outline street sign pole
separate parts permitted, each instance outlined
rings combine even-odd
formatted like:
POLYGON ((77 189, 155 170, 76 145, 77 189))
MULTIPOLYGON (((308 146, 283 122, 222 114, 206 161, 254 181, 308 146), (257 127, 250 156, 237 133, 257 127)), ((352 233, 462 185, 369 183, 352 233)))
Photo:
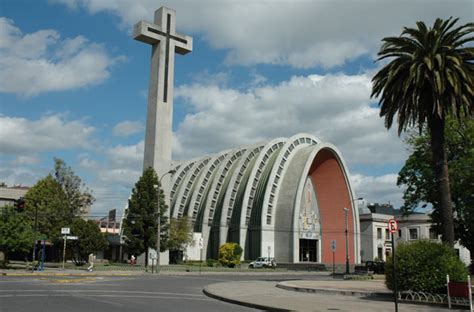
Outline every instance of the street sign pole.
POLYGON ((388 229, 391 234, 392 252, 392 265, 393 267, 392 278, 394 285, 394 294, 395 312, 398 312, 398 296, 397 281, 396 266, 395 255, 396 257, 395 250, 395 244, 394 235, 398 230, 398 222, 393 218, 389 220, 388 225, 388 229))
POLYGON ((68 236, 64 235, 64 239, 63 254, 63 259, 62 268, 64 271, 65 267, 65 263, 66 247, 67 237, 68 236))
POLYGON ((332 270, 333 278, 335 278, 335 260, 336 244, 336 240, 332 240, 331 244, 331 248, 333 256, 333 266, 332 270))
POLYGON ((395 253, 395 249, 394 234, 393 232, 391 236, 392 248, 392 259, 393 271, 394 291, 394 292, 395 312, 398 312, 398 298, 397 279, 396 270, 395 253))

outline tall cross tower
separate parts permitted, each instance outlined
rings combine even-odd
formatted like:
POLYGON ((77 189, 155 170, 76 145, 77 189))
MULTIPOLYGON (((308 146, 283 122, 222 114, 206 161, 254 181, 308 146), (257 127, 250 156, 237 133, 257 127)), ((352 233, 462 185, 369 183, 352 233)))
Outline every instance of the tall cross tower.
MULTIPOLYGON (((174 56, 175 52, 183 55, 192 51, 192 38, 188 36, 176 33, 175 11, 166 7, 162 7, 155 12, 154 19, 154 24, 144 21, 137 22, 134 27, 134 39, 152 45, 151 62, 151 71, 149 87, 144 159, 144 169, 150 166, 154 168, 161 179, 170 169, 172 150, 172 131, 174 64, 174 56)), ((163 190, 168 202, 170 192, 169 188, 170 184, 170 178, 168 176, 163 178, 163 190)))
MULTIPOLYGON (((151 70, 149 86, 144 158, 144 168, 153 167, 161 180, 161 186, 165 196, 165 201, 170 207, 170 199, 171 177, 165 174, 171 169, 172 143, 173 94, 174 68, 174 53, 185 54, 192 51, 192 37, 176 33, 175 11, 166 7, 162 7, 154 13, 154 23, 141 21, 134 25, 133 39, 147 43, 152 46, 151 61, 151 70)), ((167 262, 167 257, 160 257, 161 262, 167 262)))

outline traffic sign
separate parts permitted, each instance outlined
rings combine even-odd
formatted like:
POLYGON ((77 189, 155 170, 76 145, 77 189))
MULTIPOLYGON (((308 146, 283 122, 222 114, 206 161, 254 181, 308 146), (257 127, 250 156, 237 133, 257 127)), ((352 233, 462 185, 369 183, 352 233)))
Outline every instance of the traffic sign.
POLYGON ((61 234, 66 235, 70 234, 70 228, 66 227, 62 228, 61 229, 61 234))
POLYGON ((77 240, 78 238, 78 236, 69 236, 69 235, 65 237, 69 240, 77 240))
POLYGON ((332 240, 331 243, 331 248, 332 252, 336 252, 336 240, 332 240))
POLYGON ((395 219, 390 219, 388 222, 388 228, 389 232, 393 234, 398 231, 399 228, 398 223, 395 219))

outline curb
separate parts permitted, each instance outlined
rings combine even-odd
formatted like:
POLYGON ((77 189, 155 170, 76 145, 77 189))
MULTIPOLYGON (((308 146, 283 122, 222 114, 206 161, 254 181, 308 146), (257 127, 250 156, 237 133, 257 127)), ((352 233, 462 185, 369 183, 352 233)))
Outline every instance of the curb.
POLYGON ((349 296, 365 297, 385 299, 389 299, 393 298, 393 294, 385 292, 381 292, 361 291, 342 289, 326 288, 310 288, 290 285, 285 282, 277 283, 276 287, 281 289, 293 291, 311 293, 334 294, 349 296))
POLYGON ((207 286, 203 289, 203 293, 207 296, 211 298, 226 302, 256 309, 268 311, 283 312, 290 312, 294 310, 292 310, 277 308, 269 306, 241 301, 234 299, 233 299, 226 297, 219 296, 212 293, 207 290, 207 286))
POLYGON ((23 273, 10 273, 2 272, 1 271, 0 276, 17 277, 45 277, 52 276, 65 277, 69 276, 74 277, 89 277, 112 276, 131 276, 140 275, 142 274, 138 274, 116 273, 103 274, 99 273, 67 273, 47 272, 41 273, 37 272, 23 273))

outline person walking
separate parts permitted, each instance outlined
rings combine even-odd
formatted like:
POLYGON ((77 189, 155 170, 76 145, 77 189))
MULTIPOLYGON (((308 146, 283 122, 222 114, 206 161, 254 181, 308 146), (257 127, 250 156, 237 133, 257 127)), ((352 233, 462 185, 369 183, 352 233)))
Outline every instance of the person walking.
POLYGON ((90 272, 93 272, 93 268, 95 259, 95 255, 92 253, 90 253, 88 257, 89 266, 87 270, 90 272))

